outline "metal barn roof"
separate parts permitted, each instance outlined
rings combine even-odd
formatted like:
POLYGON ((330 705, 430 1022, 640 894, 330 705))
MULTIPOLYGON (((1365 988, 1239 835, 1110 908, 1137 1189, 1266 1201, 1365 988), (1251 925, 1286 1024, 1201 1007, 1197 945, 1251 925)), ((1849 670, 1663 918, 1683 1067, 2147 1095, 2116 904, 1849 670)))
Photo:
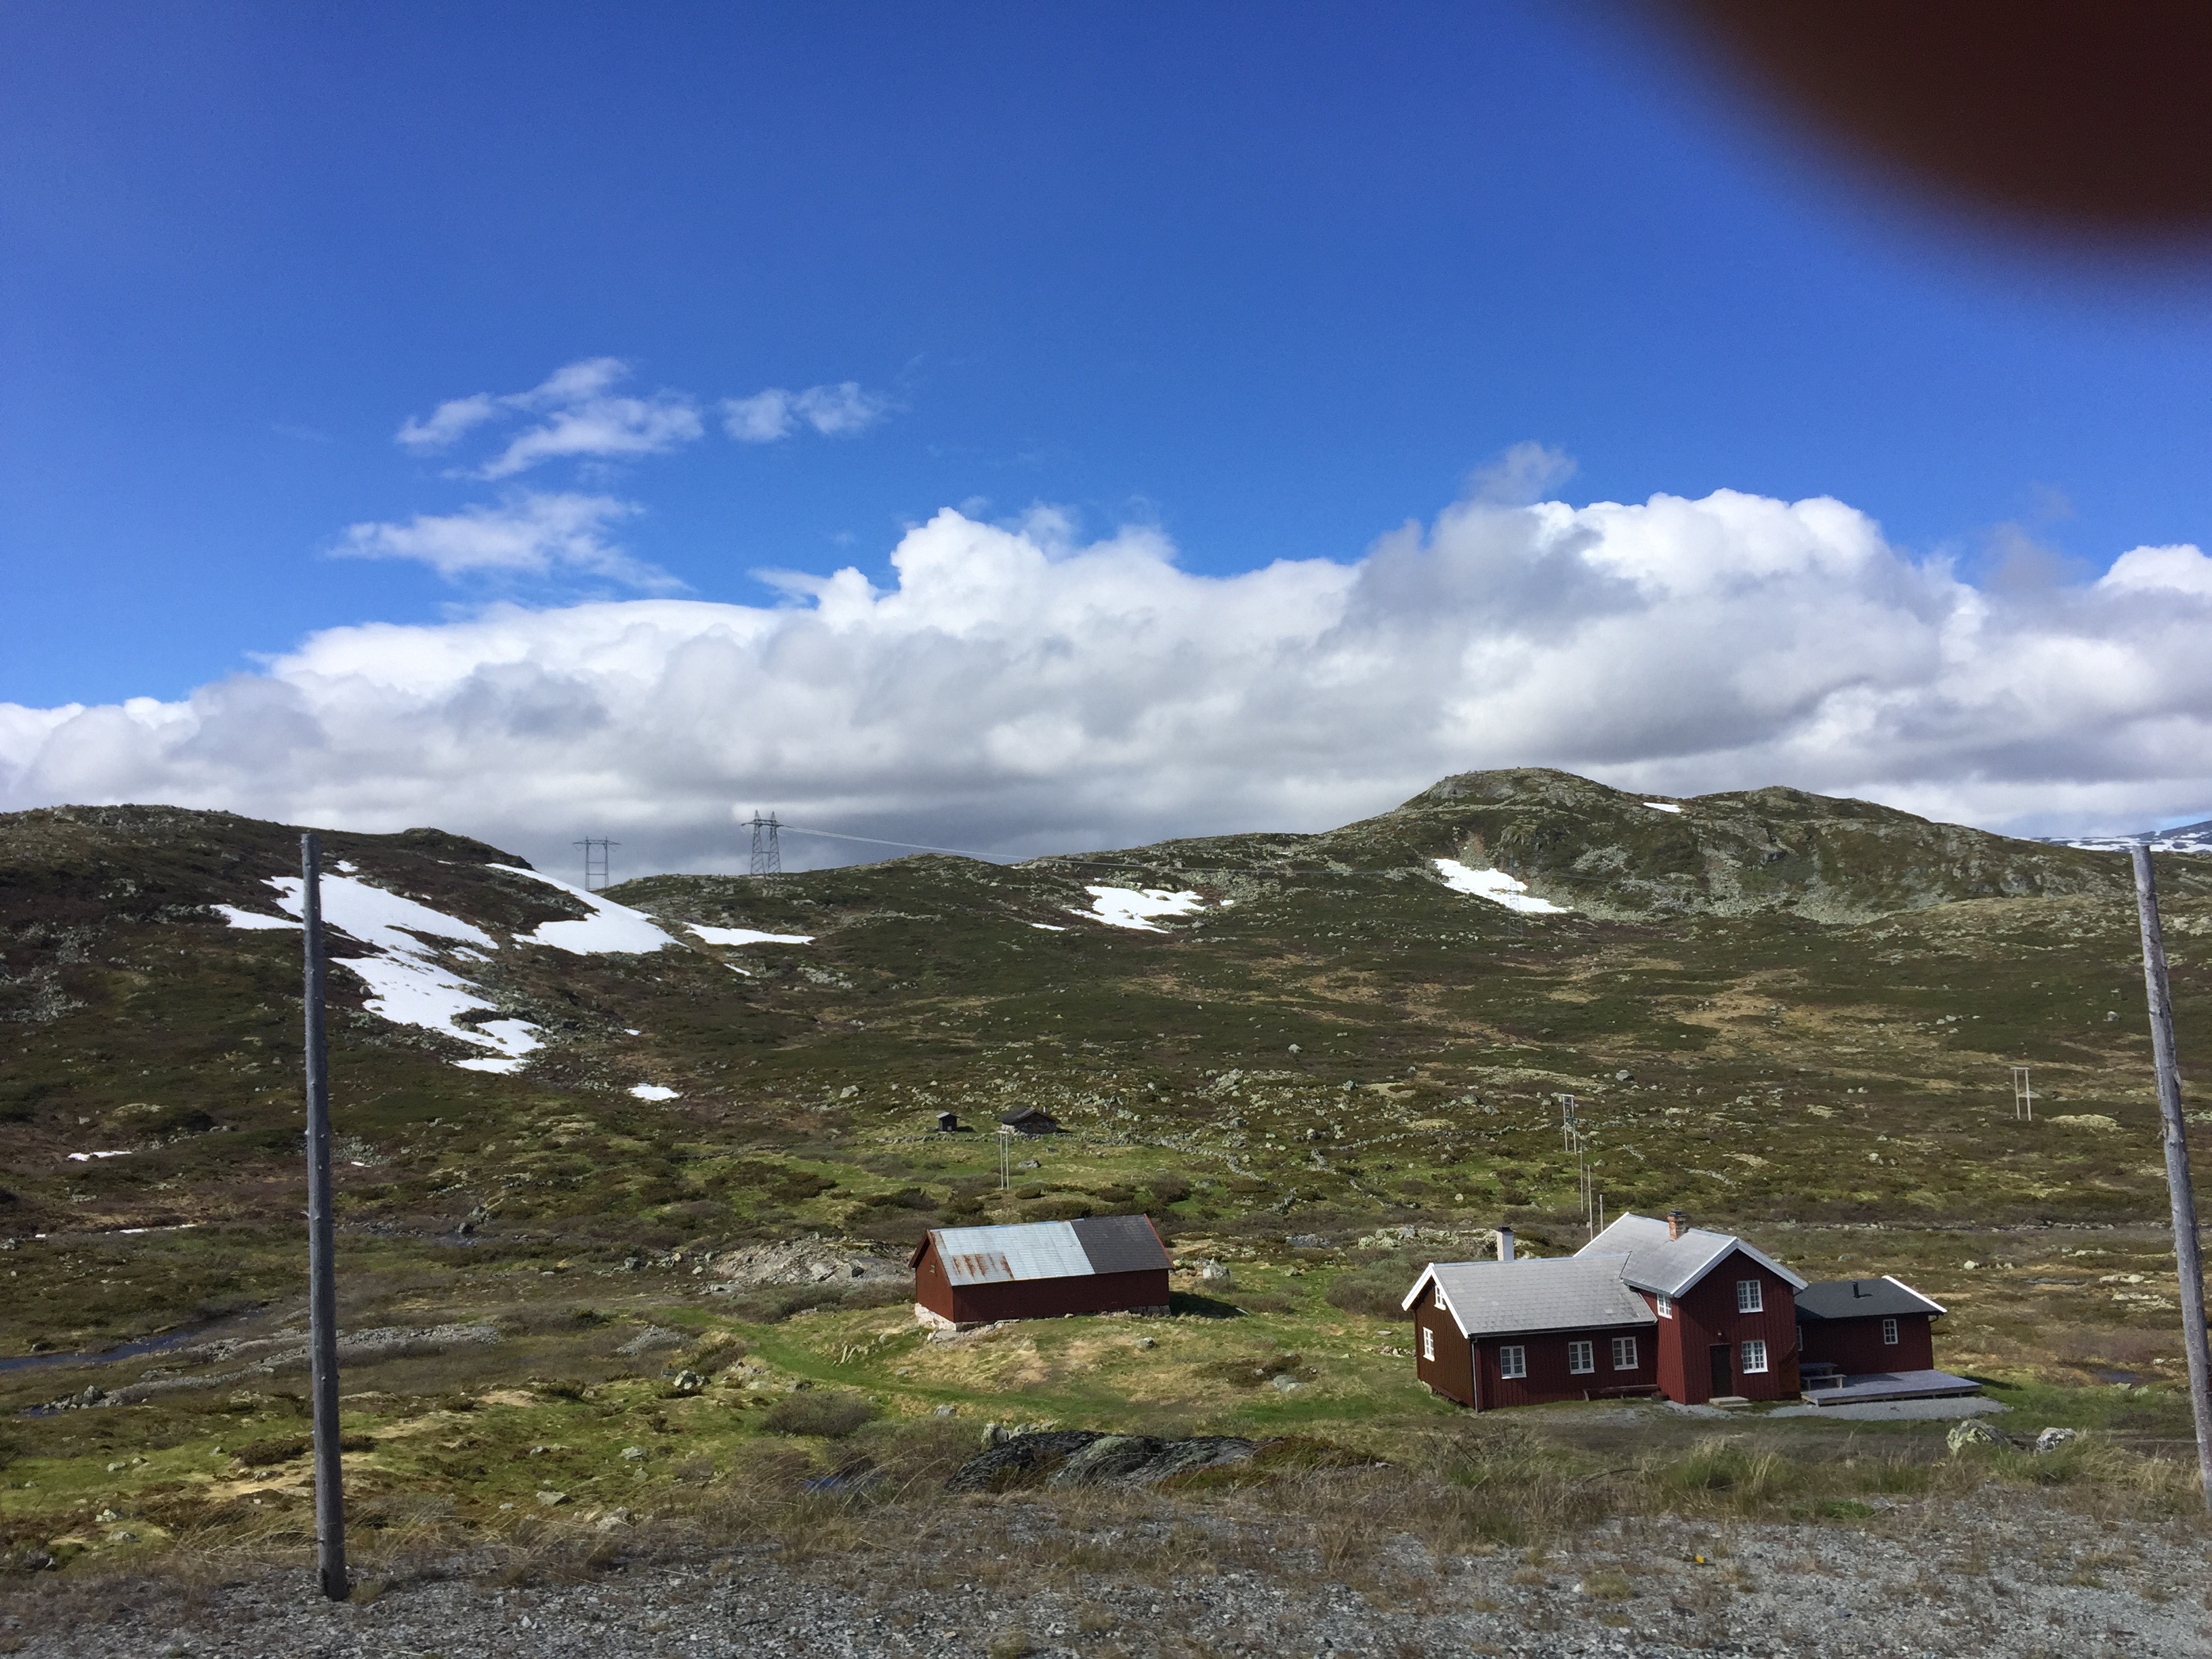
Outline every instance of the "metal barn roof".
POLYGON ((1942 1315, 1948 1310, 1891 1275, 1875 1279, 1815 1282, 1797 1291, 1795 1303, 1800 1317, 1823 1320, 1905 1315, 1942 1315))
POLYGON ((1507 1263, 1481 1261, 1429 1264, 1402 1304, 1409 1311, 1435 1283, 1462 1334, 1469 1337, 1607 1327, 1656 1325, 1651 1308, 1622 1280, 1622 1256, 1525 1258, 1507 1263))
POLYGON ((1666 1221, 1635 1214, 1623 1214, 1577 1253, 1577 1257, 1626 1256, 1620 1275, 1631 1286, 1676 1298, 1694 1286, 1732 1250, 1740 1250, 1801 1291, 1808 1281, 1737 1237, 1695 1228, 1686 1229, 1679 1238, 1670 1237, 1666 1221))
POLYGON ((1170 1261, 1146 1216, 1136 1215, 991 1226, 932 1230, 929 1235, 951 1285, 959 1285, 1038 1280, 1169 1268, 1170 1261))

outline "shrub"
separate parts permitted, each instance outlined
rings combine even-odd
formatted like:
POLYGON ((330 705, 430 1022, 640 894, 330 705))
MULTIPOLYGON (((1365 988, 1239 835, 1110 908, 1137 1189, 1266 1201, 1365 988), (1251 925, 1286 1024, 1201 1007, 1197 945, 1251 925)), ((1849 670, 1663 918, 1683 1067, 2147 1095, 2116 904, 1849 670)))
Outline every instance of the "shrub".
POLYGON ((1325 1296, 1330 1305, 1354 1313, 1380 1318, 1401 1316, 1402 1301, 1412 1283, 1413 1273, 1401 1267, 1387 1266, 1350 1270, 1340 1274, 1329 1286, 1325 1296))
POLYGON ((875 1415, 875 1407, 863 1396, 842 1391, 805 1390, 787 1395, 769 1409, 762 1420, 764 1430, 787 1435, 842 1438, 854 1432, 875 1415))

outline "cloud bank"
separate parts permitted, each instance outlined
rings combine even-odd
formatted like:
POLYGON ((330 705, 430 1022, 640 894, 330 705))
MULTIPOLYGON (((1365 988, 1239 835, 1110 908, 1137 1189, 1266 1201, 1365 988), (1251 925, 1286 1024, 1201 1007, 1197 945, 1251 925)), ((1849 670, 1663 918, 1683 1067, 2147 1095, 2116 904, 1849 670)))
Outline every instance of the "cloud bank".
MULTIPOLYGON (((1489 492, 1383 538, 1356 562, 1287 561, 1219 578, 1184 572, 1160 534, 1137 528, 1082 545, 1049 514, 1003 528, 946 509, 902 538, 884 590, 854 569, 787 580, 792 601, 777 608, 658 599, 535 610, 504 605, 441 625, 333 628, 267 665, 175 701, 40 709, 0 704, 0 805, 160 800, 368 830, 438 823, 562 867, 578 835, 614 835, 627 869, 743 867, 735 812, 772 806, 797 824, 1010 854, 1236 829, 1326 827, 1384 808, 1448 773, 1495 765, 1556 764, 1628 787, 1681 794, 1783 782, 2002 828, 2125 828, 2211 806, 2212 562, 2196 547, 2136 549, 2088 585, 1982 591, 1888 546, 1871 519, 1830 498, 1790 502, 1726 492, 1633 504, 1500 506, 1489 492)), ((794 837, 788 851, 835 863, 850 853, 794 837)))

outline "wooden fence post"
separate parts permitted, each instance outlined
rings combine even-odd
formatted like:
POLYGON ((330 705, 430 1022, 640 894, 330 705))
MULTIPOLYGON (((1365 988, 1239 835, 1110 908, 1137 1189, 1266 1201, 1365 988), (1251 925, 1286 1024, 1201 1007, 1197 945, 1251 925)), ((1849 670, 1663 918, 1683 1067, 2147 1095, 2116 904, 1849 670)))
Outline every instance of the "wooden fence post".
POLYGON ((346 1565, 339 1417, 332 1188, 325 1003, 325 966, 321 916, 319 836, 311 831, 301 836, 305 977, 305 1044, 310 1293, 310 1342, 315 1511, 320 1589, 332 1601, 348 1601, 351 1589, 346 1565))
POLYGON ((2208 1355, 2203 1267, 2175 1048, 2168 976, 2149 848, 2139 841, 2131 848, 2171 1209, 2188 1376, 2204 1505, 2212 1513, 2212 1355, 2208 1355))

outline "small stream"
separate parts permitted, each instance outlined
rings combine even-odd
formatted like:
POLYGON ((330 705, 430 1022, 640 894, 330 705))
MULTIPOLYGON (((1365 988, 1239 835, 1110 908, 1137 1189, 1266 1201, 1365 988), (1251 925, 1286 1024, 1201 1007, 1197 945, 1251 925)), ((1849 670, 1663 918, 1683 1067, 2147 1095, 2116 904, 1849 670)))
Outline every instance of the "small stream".
POLYGON ((243 1319, 232 1317, 187 1328, 152 1337, 134 1340, 97 1352, 69 1352, 0 1358, 0 1375, 61 1367, 110 1364, 192 1345, 228 1327, 250 1322, 252 1315, 243 1319))

